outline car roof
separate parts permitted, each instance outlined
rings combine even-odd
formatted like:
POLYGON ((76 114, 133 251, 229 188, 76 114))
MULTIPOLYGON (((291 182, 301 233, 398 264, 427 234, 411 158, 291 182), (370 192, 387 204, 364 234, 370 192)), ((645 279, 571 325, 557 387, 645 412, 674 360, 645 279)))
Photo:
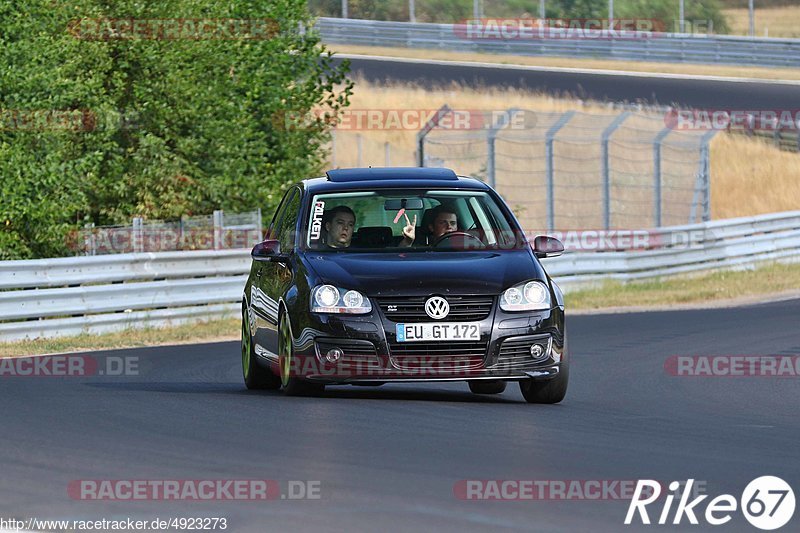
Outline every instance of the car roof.
POLYGON ((367 181, 391 179, 450 180, 458 180, 457 176, 451 169, 445 168, 435 168, 413 167, 408 168, 398 167, 392 167, 374 168, 370 167, 368 168, 350 168, 329 170, 326 174, 329 181, 340 182, 367 181))
POLYGON ((397 188, 419 188, 464 189, 485 190, 489 188, 485 183, 473 178, 458 176, 451 169, 443 168, 397 167, 382 167, 380 168, 357 168, 337 169, 328 171, 324 177, 303 180, 301 184, 307 190, 314 193, 353 190, 397 188))

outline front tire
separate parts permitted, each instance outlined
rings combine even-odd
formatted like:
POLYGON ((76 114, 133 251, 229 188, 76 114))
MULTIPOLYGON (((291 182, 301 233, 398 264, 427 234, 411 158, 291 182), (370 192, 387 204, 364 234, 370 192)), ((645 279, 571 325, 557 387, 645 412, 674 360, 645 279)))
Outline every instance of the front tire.
POLYGON ((528 403, 553 404, 561 402, 565 397, 568 385, 569 373, 569 366, 568 362, 562 362, 559 373, 556 377, 548 380, 538 380, 528 379, 519 382, 520 390, 528 403))
POLYGON ((499 394, 505 391, 507 384, 503 381, 493 381, 490 380, 486 381, 472 381, 468 382, 470 391, 475 394, 499 394))
POLYGON ((261 367, 257 362, 251 331, 249 317, 245 305, 242 315, 242 331, 241 344, 243 376, 245 385, 249 390, 275 390, 279 388, 281 384, 280 380, 270 369, 261 367))
POLYGON ((312 383, 302 378, 296 376, 292 376, 292 371, 294 352, 292 338, 288 316, 282 312, 279 317, 278 331, 279 341, 279 352, 280 384, 283 386, 284 392, 287 396, 316 396, 322 394, 325 388, 324 384, 312 383))
POLYGON ((564 398, 568 389, 570 355, 568 350, 567 337, 565 332, 564 337, 564 346, 558 375, 554 378, 547 380, 536 380, 530 379, 519 382, 520 390, 528 403, 553 404, 561 402, 564 398))

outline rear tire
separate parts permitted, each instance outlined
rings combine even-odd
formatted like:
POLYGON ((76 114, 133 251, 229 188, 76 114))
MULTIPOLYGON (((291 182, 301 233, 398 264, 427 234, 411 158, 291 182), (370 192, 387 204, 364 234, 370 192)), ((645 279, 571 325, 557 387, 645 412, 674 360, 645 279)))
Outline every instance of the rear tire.
POLYGON ((279 317, 278 331, 279 341, 279 365, 281 376, 279 382, 283 387, 284 393, 288 396, 317 396, 322 394, 325 388, 324 384, 313 383, 299 377, 291 375, 294 354, 292 338, 288 317, 282 312, 279 317))
POLYGON ((268 368, 263 368, 257 363, 252 336, 251 334, 250 323, 246 307, 243 307, 242 320, 242 332, 241 345, 243 377, 245 385, 249 390, 275 390, 279 388, 281 384, 280 379, 268 368))
POLYGON ((499 394, 505 391, 507 385, 505 381, 495 381, 490 380, 486 381, 469 381, 468 383, 471 392, 475 394, 499 394))

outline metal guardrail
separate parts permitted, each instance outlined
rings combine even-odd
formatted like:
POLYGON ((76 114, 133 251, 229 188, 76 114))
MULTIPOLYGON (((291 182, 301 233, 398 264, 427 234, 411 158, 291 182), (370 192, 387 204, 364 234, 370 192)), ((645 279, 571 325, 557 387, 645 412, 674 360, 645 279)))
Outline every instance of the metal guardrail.
POLYGON ((424 48, 465 52, 479 52, 531 56, 560 56, 645 61, 791 67, 800 67, 800 39, 776 38, 753 38, 737 36, 680 34, 676 33, 653 33, 647 37, 631 38, 617 38, 605 36, 599 39, 533 38, 497 39, 467 38, 467 26, 462 24, 411 23, 322 17, 317 20, 316 26, 325 43, 406 48, 424 48))
MULTIPOLYGON (((248 249, 147 253, 0 262, 0 341, 115 331, 130 328, 171 325, 194 321, 238 316, 242 292, 251 261, 248 249)), ((795 211, 665 228, 645 232, 653 245, 637 250, 613 250, 569 252, 560 257, 544 260, 547 270, 565 290, 608 279, 626 281, 710 269, 749 267, 763 261, 800 261, 800 211, 795 211)))
POLYGON ((243 258, 250 257, 241 249, 228 250, 211 250, 180 252, 153 252, 133 254, 119 254, 99 256, 10 261, 0 262, 0 290, 17 289, 34 289, 107 283, 115 283, 146 280, 190 278, 197 276, 222 276, 241 275, 247 271, 243 258))
POLYGON ((0 341, 75 335, 83 332, 100 333, 130 328, 173 325, 195 321, 238 316, 242 292, 251 263, 248 249, 123 254, 0 262, 0 341))

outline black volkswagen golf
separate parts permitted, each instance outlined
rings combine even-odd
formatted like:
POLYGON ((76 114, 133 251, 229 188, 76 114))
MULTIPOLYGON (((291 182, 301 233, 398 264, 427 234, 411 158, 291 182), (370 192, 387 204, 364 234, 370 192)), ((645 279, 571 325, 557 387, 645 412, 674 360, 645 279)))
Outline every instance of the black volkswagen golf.
POLYGON ((509 208, 492 188, 476 179, 460 177, 448 169, 408 168, 332 169, 324 177, 304 180, 288 188, 263 241, 252 250, 253 261, 242 302, 242 360, 245 385, 252 389, 284 389, 288 395, 320 394, 327 385, 379 385, 389 382, 466 381, 474 394, 503 393, 508 381, 517 381, 526 400, 532 403, 557 403, 565 397, 568 383, 569 357, 566 338, 563 295, 543 269, 538 258, 561 254, 563 247, 558 240, 541 235, 530 244, 509 208))

